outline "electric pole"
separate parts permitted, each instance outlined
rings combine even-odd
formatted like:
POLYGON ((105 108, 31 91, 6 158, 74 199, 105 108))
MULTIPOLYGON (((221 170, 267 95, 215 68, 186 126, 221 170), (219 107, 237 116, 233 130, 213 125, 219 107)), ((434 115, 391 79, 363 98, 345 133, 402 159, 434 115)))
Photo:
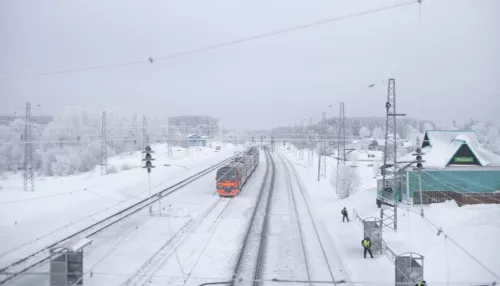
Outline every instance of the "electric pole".
POLYGON ((33 151, 33 147, 31 125, 31 107, 30 102, 27 101, 25 111, 25 125, 23 141, 24 141, 24 148, 23 173, 24 191, 34 191, 34 174, 33 151))
POLYGON ((102 113, 101 139, 101 154, 100 163, 101 175, 106 175, 107 173, 107 142, 106 117, 106 113, 104 110, 102 113))
POLYGON ((325 144, 324 143, 326 139, 325 136, 325 129, 324 131, 325 123, 325 112, 323 112, 322 115, 322 119, 320 127, 320 140, 318 156, 318 181, 320 181, 320 178, 322 174, 325 178, 326 176, 326 161, 325 159, 323 163, 321 159, 324 152, 324 148, 325 144))
MULTIPOLYGON (((141 160, 146 164, 142 167, 146 169, 147 169, 148 177, 148 190, 149 200, 148 198, 149 211, 150 217, 153 214, 151 202, 152 197, 151 192, 151 184, 150 177, 151 169, 156 167, 151 162, 155 160, 150 154, 154 153, 149 145, 147 145, 142 153, 145 154, 144 158, 141 160)), ((159 213, 161 216, 161 197, 159 200, 159 213)))
POLYGON ((309 118, 308 135, 308 166, 311 167, 313 166, 313 158, 312 139, 313 130, 312 125, 312 117, 309 118))
POLYGON ((417 146, 416 151, 412 155, 416 156, 415 163, 416 161, 416 166, 413 170, 417 170, 419 179, 419 202, 421 209, 421 216, 424 217, 423 202, 422 184, 421 180, 421 176, 423 168, 423 164, 421 163, 426 162, 421 158, 424 154, 421 149, 419 137, 417 137, 417 146))
POLYGON ((380 196, 378 198, 381 204, 381 209, 380 216, 382 223, 382 228, 387 227, 397 232, 397 207, 398 199, 397 192, 400 191, 398 180, 397 151, 397 141, 396 124, 398 116, 403 116, 406 114, 396 114, 396 107, 395 79, 389 79, 388 84, 388 88, 387 101, 385 105, 386 109, 386 124, 384 156, 384 164, 382 167, 383 185, 383 189, 380 196))
POLYGON ((167 135, 166 133, 167 140, 167 147, 166 145, 167 151, 167 156, 168 158, 172 158, 173 154, 172 149, 172 141, 170 129, 170 125, 169 124, 170 118, 167 118, 167 135))
MULTIPOLYGON (((346 152, 345 145, 346 141, 345 134, 345 115, 344 102, 340 102, 339 123, 338 139, 337 146, 337 159, 336 182, 336 193, 339 194, 339 169, 345 167, 346 156, 346 152)), ((344 186, 343 182, 345 178, 342 178, 342 184, 340 185, 340 189, 343 190, 344 186)), ((342 170, 342 174, 344 174, 344 170, 342 170)))

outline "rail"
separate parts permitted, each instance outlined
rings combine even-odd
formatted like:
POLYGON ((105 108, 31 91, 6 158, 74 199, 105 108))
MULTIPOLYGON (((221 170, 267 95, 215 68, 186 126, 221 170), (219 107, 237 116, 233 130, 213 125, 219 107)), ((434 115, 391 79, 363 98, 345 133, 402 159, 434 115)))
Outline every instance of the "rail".
POLYGON ((48 250, 62 242, 75 237, 88 237, 98 233, 131 215, 136 213, 150 205, 150 204, 159 200, 204 176, 235 158, 244 152, 238 152, 238 153, 183 180, 142 200, 127 207, 107 217, 57 241, 1 269, 0 270, 0 284, 4 284, 13 278, 47 261, 50 257, 48 250))
POLYGON ((298 189, 301 196, 302 197, 308 213, 311 220, 311 223, 323 256, 329 273, 333 284, 337 286, 337 282, 333 274, 332 267, 329 260, 324 246, 322 241, 317 227, 309 205, 306 197, 304 193, 303 186, 298 178, 300 177, 295 168, 293 168, 288 160, 283 160, 285 161, 286 171, 289 172, 289 167, 293 173, 293 174, 297 183, 298 189))
MULTIPOLYGON (((260 207, 263 200, 266 187, 269 186, 269 192, 271 192, 274 184, 275 169, 274 162, 268 150, 266 148, 267 169, 260 190, 251 219, 250 219, 240 252, 238 256, 231 281, 231 285, 244 282, 243 280, 242 273, 245 272, 244 265, 244 261, 245 253, 250 252, 249 247, 249 243, 251 235, 260 232, 259 246, 255 264, 257 266, 261 260, 262 256, 262 247, 263 237, 265 236, 264 227, 264 222, 268 213, 264 211, 264 217, 259 217, 263 219, 261 229, 256 231, 253 229, 257 226, 256 219, 258 210, 260 207), (272 172, 271 178, 269 180, 269 168, 271 168, 272 172)), ((247 272, 251 270, 252 274, 251 280, 255 281, 255 278, 258 272, 258 267, 253 268, 251 267, 247 272)), ((268 194, 268 202, 271 200, 268 194)))

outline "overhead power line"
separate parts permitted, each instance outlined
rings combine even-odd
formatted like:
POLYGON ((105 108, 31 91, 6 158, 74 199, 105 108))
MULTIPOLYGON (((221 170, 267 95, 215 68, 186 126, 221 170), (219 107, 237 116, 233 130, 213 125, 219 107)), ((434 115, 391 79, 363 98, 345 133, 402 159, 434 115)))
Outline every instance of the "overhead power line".
POLYGON ((499 274, 494 272, 490 269, 481 261, 467 250, 466 248, 461 245, 456 241, 449 236, 448 234, 443 231, 443 228, 438 226, 433 222, 425 216, 420 216, 422 215, 418 213, 410 210, 410 212, 422 217, 423 220, 427 222, 437 231, 437 235, 443 234, 443 237, 451 242, 461 250, 485 270, 495 278, 500 280, 500 278, 499 274))
POLYGON ((12 80, 36 77, 80 72, 98 70, 144 64, 151 64, 152 59, 156 62, 161 61, 168 60, 194 54, 243 43, 270 37, 290 32, 327 24, 339 21, 389 10, 413 4, 421 4, 421 0, 411 0, 402 3, 376 8, 333 18, 330 18, 315 22, 272 31, 249 37, 225 42, 204 47, 175 53, 165 56, 155 57, 148 57, 144 60, 120 63, 115 64, 101 65, 71 69, 67 69, 55 71, 37 73, 13 76, 9 77, 0 77, 0 81, 12 80))

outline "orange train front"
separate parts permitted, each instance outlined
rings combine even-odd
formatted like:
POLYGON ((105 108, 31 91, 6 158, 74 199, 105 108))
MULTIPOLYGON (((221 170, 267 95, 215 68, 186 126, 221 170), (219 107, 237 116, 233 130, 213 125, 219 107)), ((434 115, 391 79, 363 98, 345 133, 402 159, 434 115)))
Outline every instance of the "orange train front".
POLYGON ((242 155, 236 158, 225 166, 217 170, 216 179, 216 185, 218 193, 222 197, 233 197, 237 195, 253 173, 259 162, 259 149, 252 147, 242 155))

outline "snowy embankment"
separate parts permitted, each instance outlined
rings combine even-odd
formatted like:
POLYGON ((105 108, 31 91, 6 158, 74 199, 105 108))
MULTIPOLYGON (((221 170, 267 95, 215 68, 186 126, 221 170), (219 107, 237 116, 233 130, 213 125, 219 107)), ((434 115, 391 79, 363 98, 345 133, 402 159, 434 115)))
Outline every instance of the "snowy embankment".
MULTIPOLYGON (((500 280, 495 276, 500 276, 500 256, 494 245, 496 240, 500 235, 500 205, 475 205, 458 207, 453 201, 424 207, 425 220, 420 215, 420 206, 398 209, 398 232, 388 231, 383 233, 383 238, 396 254, 415 252, 424 256, 424 279, 431 285, 440 284, 489 283, 500 280), (439 226, 444 232, 437 236, 439 226), (494 274, 489 273, 485 268, 491 270, 494 274), (474 258, 480 261, 481 265, 474 258)), ((314 209, 318 219, 326 226, 340 258, 351 281, 358 282, 362 285, 394 285, 395 267, 386 256, 364 259, 361 244, 363 233, 361 222, 353 220, 352 214, 354 210, 363 218, 372 217, 380 217, 380 210, 376 205, 376 181, 374 177, 372 162, 359 161, 347 162, 348 165, 353 165, 361 179, 359 188, 346 199, 338 199, 331 181, 336 169, 336 161, 329 157, 327 161, 327 177, 317 181, 317 156, 315 156, 312 166, 307 166, 307 152, 301 161, 289 151, 281 150, 289 160, 296 163, 295 167, 299 173, 300 178, 306 187, 310 199, 315 205, 314 209), (342 207, 348 207, 351 223, 343 223, 340 212, 342 207)), ((366 159, 366 154, 360 153, 358 158, 366 159)), ((378 161, 381 154, 376 154, 378 161)))
MULTIPOLYGON (((32 252, 40 247, 79 229, 106 215, 119 210, 131 204, 148 195, 148 179, 146 171, 140 167, 142 155, 139 151, 110 158, 108 162, 111 168, 126 169, 102 177, 97 167, 95 171, 67 177, 37 177, 35 183, 35 192, 30 193, 23 191, 23 183, 19 174, 11 176, 1 182, 3 187, 0 192, 0 266, 4 265, 32 252)), ((219 152, 214 152, 213 148, 199 148, 191 147, 189 156, 183 148, 173 148, 173 155, 171 159, 167 158, 164 145, 152 146, 156 150, 154 163, 157 167, 151 172, 151 187, 153 193, 171 185, 233 155, 236 149, 231 144, 219 152)))

